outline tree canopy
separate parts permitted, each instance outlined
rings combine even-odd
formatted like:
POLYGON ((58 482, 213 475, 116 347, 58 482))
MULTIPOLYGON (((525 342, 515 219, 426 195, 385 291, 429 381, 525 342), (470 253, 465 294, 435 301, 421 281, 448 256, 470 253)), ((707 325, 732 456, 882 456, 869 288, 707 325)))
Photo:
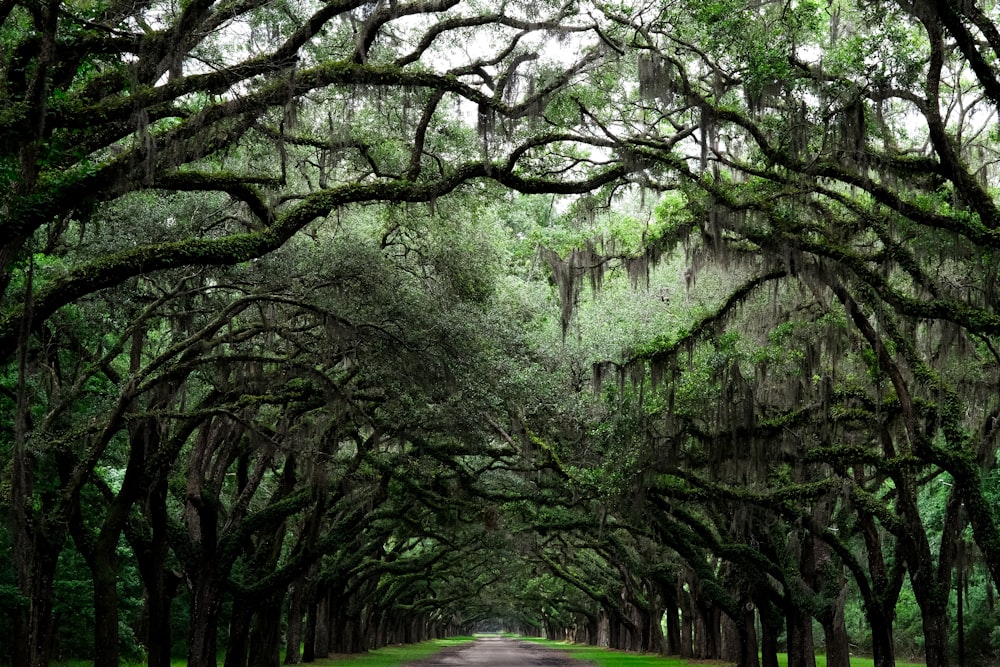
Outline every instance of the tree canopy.
POLYGON ((781 649, 794 667, 813 667, 820 633, 830 666, 847 667, 853 643, 885 667, 914 652, 932 667, 995 661, 1000 545, 997 426, 1000 415, 1000 309, 997 295, 1000 11, 993 2, 676 0, 648 3, 224 0, 0 2, 0 461, 0 502, 8 518, 0 543, 12 556, 0 574, 1 662, 40 666, 62 656, 168 665, 172 656, 230 667, 277 665, 450 633, 501 628, 633 649, 775 667, 781 649))

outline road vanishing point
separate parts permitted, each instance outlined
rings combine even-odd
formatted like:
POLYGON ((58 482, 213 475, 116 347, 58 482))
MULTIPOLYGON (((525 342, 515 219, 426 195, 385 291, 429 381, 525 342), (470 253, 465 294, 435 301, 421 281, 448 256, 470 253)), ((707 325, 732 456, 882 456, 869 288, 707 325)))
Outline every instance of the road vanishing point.
POLYGON ((560 651, 524 641, 500 637, 479 637, 472 643, 447 649, 430 657, 416 662, 408 663, 407 667, 453 667, 457 666, 522 667, 580 667, 591 664, 571 658, 560 651))

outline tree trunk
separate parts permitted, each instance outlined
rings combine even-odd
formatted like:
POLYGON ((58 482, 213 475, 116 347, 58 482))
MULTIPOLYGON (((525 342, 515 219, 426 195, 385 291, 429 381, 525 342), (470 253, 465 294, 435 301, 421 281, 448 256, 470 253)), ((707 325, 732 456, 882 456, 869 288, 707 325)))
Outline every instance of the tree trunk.
POLYGON ((316 653, 317 639, 317 626, 319 615, 319 602, 317 599, 317 592, 314 587, 307 596, 308 602, 306 612, 306 616, 304 632, 302 662, 306 663, 310 663, 315 661, 317 657, 316 653))
POLYGON ((222 583, 211 569, 211 565, 207 565, 200 570, 191 593, 190 624, 188 656, 188 664, 205 667, 217 665, 218 648, 217 643, 218 622, 222 599, 222 583))
POLYGON ((250 600, 238 598, 234 599, 233 608, 230 620, 224 667, 246 667, 249 648, 249 635, 251 619, 253 615, 255 606, 250 600))
POLYGON ((90 564, 93 578, 94 619, 94 667, 119 667, 119 613, 117 583, 117 561, 114 547, 110 549, 102 548, 100 539, 90 564))
POLYGON ((705 606, 700 604, 696 604, 697 612, 695 618, 695 659, 719 660, 721 651, 721 611, 714 605, 705 606))
MULTIPOLYGON (((146 641, 148 667, 170 667, 171 663, 172 634, 170 609, 172 601, 181 582, 181 578, 174 573, 167 570, 167 560, 169 553, 167 537, 168 523, 166 503, 167 484, 165 479, 159 479, 147 498, 147 511, 152 527, 152 540, 148 548, 148 567, 139 567, 143 574, 147 595, 147 612, 148 626, 146 641)), ((137 561, 143 559, 137 555, 137 561)), ((137 551, 136 544, 132 550, 137 551)))
POLYGON ((895 661, 894 644, 892 622, 887 617, 884 621, 881 616, 873 617, 870 612, 867 616, 871 628, 873 660, 875 667, 895 667, 895 661))
POLYGON ((693 643, 694 627, 694 619, 693 606, 690 593, 683 588, 684 582, 684 577, 680 576, 678 578, 677 593, 681 615, 681 619, 679 643, 679 655, 685 659, 690 659, 694 657, 694 647, 693 643))
POLYGON ((775 608, 768 600, 757 604, 761 627, 761 643, 760 647, 762 667, 779 667, 778 657, 779 647, 778 639, 783 627, 782 616, 776 612, 775 608))
POLYGON ((298 664, 302 662, 301 648, 304 612, 303 608, 305 581, 301 579, 295 583, 288 605, 285 655, 284 664, 289 665, 298 664))
POLYGON ((749 602, 743 606, 742 630, 741 634, 740 652, 738 658, 738 663, 739 667, 760 667, 759 652, 759 647, 755 624, 755 608, 753 604, 749 602))
POLYGON ((948 649, 948 642, 950 635, 946 608, 926 603, 921 609, 922 623, 925 645, 925 658, 927 667, 948 667, 949 662, 948 649))
POLYGON ((812 628, 812 617, 799 608, 790 606, 786 618, 788 667, 816 667, 815 650, 812 628))
POLYGON ((314 655, 315 659, 327 657, 331 652, 332 648, 331 635, 332 635, 330 606, 331 606, 331 594, 328 588, 322 592, 315 608, 314 635, 314 655))
POLYGON ((351 652, 347 648, 347 637, 349 632, 348 621, 344 607, 347 603, 343 596, 339 596, 335 603, 332 594, 328 600, 327 621, 327 626, 329 638, 329 651, 336 653, 347 653, 351 652))
POLYGON ((742 643, 741 628, 737 627, 737 623, 727 615, 723 615, 721 619, 720 630, 721 643, 720 644, 720 657, 723 661, 740 664, 740 655, 743 648, 742 643))
POLYGON ((643 651, 652 652, 658 654, 663 654, 665 649, 665 639, 663 633, 662 622, 663 610, 660 604, 654 604, 651 611, 646 613, 645 618, 645 623, 648 627, 648 634, 649 640, 643 651))
POLYGON ((836 600, 832 603, 834 608, 832 615, 824 618, 822 622, 826 647, 827 667, 850 667, 850 650, 844 615, 847 589, 845 584, 836 600))
POLYGON ((956 611, 958 663, 959 667, 965 667, 965 656, 966 652, 965 637, 964 606, 963 591, 965 578, 964 567, 964 559, 960 557, 956 574, 956 611))
POLYGON ((587 617, 587 643, 590 645, 595 646, 599 645, 599 632, 600 620, 599 615, 595 614, 587 617))
MULTIPOLYGON (((14 571, 18 590, 26 602, 15 614, 13 633, 15 642, 12 652, 13 664, 26 667, 47 667, 51 657, 53 641, 53 617, 55 571, 65 538, 62 522, 56 520, 51 527, 43 509, 41 513, 36 511, 35 475, 37 462, 34 453, 27 447, 27 436, 30 428, 29 395, 27 389, 28 367, 28 341, 31 329, 34 261, 31 261, 26 278, 26 301, 17 341, 17 390, 13 429, 14 433, 10 471, 10 529, 12 538, 14 571)), ((6 288, 10 277, 6 270, 10 265, 9 244, 0 253, 4 263, 0 265, 0 285, 6 288)), ((65 477, 65 471, 61 471, 60 477, 65 477)))
POLYGON ((280 666, 281 612, 285 593, 281 591, 270 596, 257 605, 254 614, 249 644, 250 649, 248 667, 276 667, 280 666))
POLYGON ((48 667, 52 657, 54 630, 53 614, 55 572, 61 547, 47 540, 37 538, 33 544, 33 553, 27 554, 29 574, 28 582, 20 582, 22 593, 30 603, 17 612, 13 634, 15 639, 12 664, 28 667, 48 667))
POLYGON ((619 649, 621 645, 621 632, 622 626, 613 618, 609 617, 608 628, 608 647, 612 649, 619 649))
POLYGON ((663 586, 662 590, 665 607, 664 614, 666 618, 667 633, 666 634, 666 645, 665 650, 667 655, 680 655, 681 651, 680 646, 680 619, 676 591, 674 586, 663 586))

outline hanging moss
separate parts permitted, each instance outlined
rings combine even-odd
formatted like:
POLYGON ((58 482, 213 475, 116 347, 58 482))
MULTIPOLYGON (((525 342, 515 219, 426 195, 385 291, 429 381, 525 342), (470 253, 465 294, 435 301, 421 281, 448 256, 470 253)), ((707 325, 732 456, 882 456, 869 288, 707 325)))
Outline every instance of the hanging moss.
POLYGON ((577 305, 584 279, 589 280, 592 290, 599 291, 603 284, 604 272, 608 259, 601 254, 597 253, 592 242, 588 242, 585 248, 572 250, 565 260, 554 251, 542 246, 539 251, 543 259, 550 267, 554 281, 558 289, 561 306, 561 324, 563 336, 565 336, 577 305))
POLYGON ((672 80, 673 74, 671 64, 660 55, 649 51, 643 51, 637 57, 637 68, 640 96, 646 101, 659 101, 668 105, 673 102, 676 87, 672 80))

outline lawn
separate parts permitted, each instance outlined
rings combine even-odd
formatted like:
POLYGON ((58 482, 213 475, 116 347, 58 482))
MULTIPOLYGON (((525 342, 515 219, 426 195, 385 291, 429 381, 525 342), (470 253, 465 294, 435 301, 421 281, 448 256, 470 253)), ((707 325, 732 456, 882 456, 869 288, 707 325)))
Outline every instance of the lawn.
MULTIPOLYGON (((321 667, 396 667, 434 654, 448 647, 471 642, 476 638, 470 636, 427 641, 417 644, 389 646, 362 654, 343 655, 319 660, 308 664, 321 667)), ((52 664, 58 667, 92 667, 92 661, 70 661, 52 664)), ((187 667, 186 659, 172 660, 171 667, 187 667)), ((123 663, 123 667, 142 667, 145 663, 123 663)), ((224 661, 220 656, 219 665, 224 661)))
POLYGON ((472 642, 476 638, 469 636, 427 641, 417 644, 389 646, 362 654, 349 655, 318 660, 311 664, 323 667, 397 667, 406 663, 430 656, 448 647, 472 642))
MULTIPOLYGON (((648 654, 625 653, 604 648, 570 644, 537 638, 523 638, 531 641, 541 643, 563 651, 578 659, 591 662, 600 667, 689 667, 696 664, 702 667, 711 663, 700 661, 693 663, 678 658, 666 657, 648 654)), ((874 667, 872 658, 852 657, 851 662, 852 667, 874 667)), ((896 667, 926 667, 921 663, 908 663, 897 661, 896 667)), ((826 667, 825 655, 816 655, 817 667, 826 667)), ((779 664, 783 667, 787 667, 787 656, 779 653, 779 664)), ((728 663, 716 663, 723 666, 728 663)))

